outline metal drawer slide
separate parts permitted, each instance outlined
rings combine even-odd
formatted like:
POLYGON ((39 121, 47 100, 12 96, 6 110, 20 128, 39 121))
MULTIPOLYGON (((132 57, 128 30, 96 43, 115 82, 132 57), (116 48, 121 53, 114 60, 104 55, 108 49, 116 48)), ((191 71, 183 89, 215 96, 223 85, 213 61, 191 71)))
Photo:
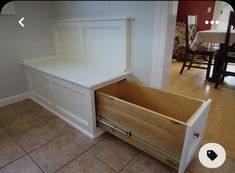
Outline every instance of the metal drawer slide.
POLYGON ((178 156, 167 150, 155 145, 143 138, 128 130, 124 128, 119 126, 120 125, 115 124, 112 122, 99 116, 97 116, 97 120, 98 122, 103 124, 113 129, 114 129, 119 132, 138 141, 139 142, 140 142, 162 154, 168 157, 169 157, 174 160, 180 162, 180 156, 178 156))

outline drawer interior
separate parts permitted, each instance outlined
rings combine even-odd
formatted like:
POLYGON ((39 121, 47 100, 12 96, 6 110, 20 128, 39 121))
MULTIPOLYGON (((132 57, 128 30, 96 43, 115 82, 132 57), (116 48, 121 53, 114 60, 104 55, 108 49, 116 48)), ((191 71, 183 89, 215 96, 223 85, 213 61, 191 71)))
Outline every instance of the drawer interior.
POLYGON ((174 119, 181 122, 186 123, 188 122, 195 112, 200 106, 203 102, 199 100, 194 99, 178 95, 161 90, 151 88, 124 80, 123 80, 116 83, 109 85, 98 90, 100 92, 120 99, 148 109, 174 119))

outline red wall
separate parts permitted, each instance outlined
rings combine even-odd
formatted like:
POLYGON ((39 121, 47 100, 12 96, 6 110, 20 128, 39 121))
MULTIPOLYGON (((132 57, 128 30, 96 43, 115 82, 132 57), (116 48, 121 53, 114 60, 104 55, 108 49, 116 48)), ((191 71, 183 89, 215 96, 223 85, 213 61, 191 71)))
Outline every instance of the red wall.
POLYGON ((205 24, 205 20, 209 20, 208 21, 212 20, 214 11, 215 1, 184 1, 180 0, 178 6, 177 21, 181 22, 185 22, 187 13, 188 14, 193 15, 197 14, 198 18, 198 30, 206 30, 211 29, 211 25, 209 24, 205 24), (210 13, 207 13, 208 6, 212 8, 210 13))

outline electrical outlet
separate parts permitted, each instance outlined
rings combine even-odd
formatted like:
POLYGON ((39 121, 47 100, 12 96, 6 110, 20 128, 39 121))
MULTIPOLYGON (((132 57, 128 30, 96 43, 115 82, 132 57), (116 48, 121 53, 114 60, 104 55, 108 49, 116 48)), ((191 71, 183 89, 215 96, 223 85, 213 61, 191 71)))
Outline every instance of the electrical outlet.
POLYGON ((212 8, 210 7, 208 7, 207 12, 207 13, 211 13, 212 8))

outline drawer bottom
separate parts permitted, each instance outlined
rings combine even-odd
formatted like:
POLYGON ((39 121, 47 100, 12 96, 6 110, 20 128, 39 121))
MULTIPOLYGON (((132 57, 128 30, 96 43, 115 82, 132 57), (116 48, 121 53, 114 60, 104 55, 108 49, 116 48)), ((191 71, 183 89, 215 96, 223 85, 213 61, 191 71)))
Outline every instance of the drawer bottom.
POLYGON ((118 126, 107 120, 97 116, 97 122, 99 127, 102 128, 115 136, 134 146, 139 149, 147 153, 157 159, 163 162, 173 168, 177 170, 179 169, 180 158, 152 144, 142 138, 131 132, 123 128, 118 126))

